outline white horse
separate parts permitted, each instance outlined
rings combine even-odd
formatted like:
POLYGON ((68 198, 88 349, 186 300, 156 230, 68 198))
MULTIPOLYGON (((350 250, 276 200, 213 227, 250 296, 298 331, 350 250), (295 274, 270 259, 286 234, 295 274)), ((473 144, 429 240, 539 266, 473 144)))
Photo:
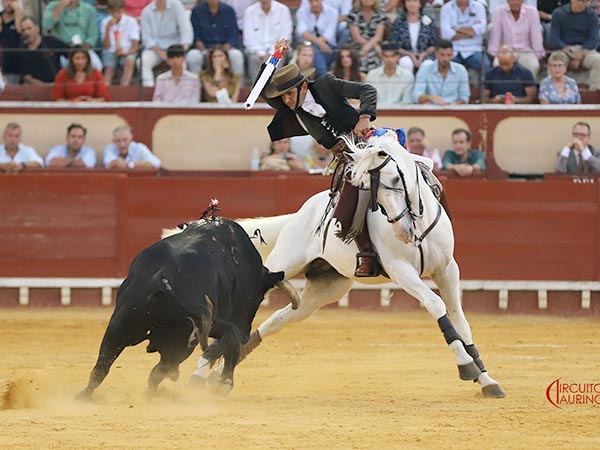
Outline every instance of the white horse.
MULTIPOLYGON (((459 269, 453 257, 454 240, 451 222, 426 183, 412 156, 398 143, 395 132, 391 130, 369 139, 369 144, 361 147, 348 144, 354 152, 347 155, 352 158, 352 184, 372 191, 376 203, 384 208, 380 211, 368 211, 367 222, 372 242, 390 279, 420 301, 438 323, 448 345, 455 354, 461 380, 477 380, 485 397, 504 397, 504 393, 497 381, 489 376, 473 343, 471 331, 461 305, 459 289, 459 269), (437 295, 421 280, 422 276, 431 278, 438 287, 442 298, 437 295)), ((293 310, 289 305, 275 312, 254 331, 244 349, 243 356, 247 355, 268 336, 278 331, 287 324, 303 320, 325 305, 339 300, 348 292, 355 280, 371 284, 381 284, 391 281, 384 277, 354 279, 356 247, 354 243, 346 244, 335 235, 334 225, 325 229, 324 236, 316 233, 329 201, 329 192, 321 192, 308 199, 295 214, 268 218, 246 219, 238 221, 251 237, 258 228, 267 243, 266 247, 254 242, 265 261, 265 266, 272 271, 284 271, 288 279, 304 273, 306 280, 298 309, 293 310)), ((193 376, 208 377, 208 367, 201 359, 193 376)))

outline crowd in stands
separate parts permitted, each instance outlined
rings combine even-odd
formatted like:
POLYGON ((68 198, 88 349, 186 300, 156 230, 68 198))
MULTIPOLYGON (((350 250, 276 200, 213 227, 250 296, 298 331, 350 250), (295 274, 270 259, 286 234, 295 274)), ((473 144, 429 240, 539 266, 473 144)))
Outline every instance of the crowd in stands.
POLYGON ((591 92, 600 89, 600 70, 598 5, 587 0, 399 0, 302 0, 297 9, 275 0, 139 0, 52 0, 42 10, 40 20, 25 14, 17 0, 2 0, 0 35, 3 77, 8 84, 54 84, 53 100, 109 101, 108 91, 103 87, 114 83, 126 86, 134 81, 148 87, 156 86, 155 101, 180 103, 215 102, 226 104, 239 101, 240 88, 249 88, 280 37, 291 40, 296 64, 316 68, 316 77, 329 72, 345 79, 372 82, 380 91, 380 105, 415 103, 443 105, 469 103, 472 86, 484 90, 483 102, 498 103, 581 103, 580 86, 567 72, 587 73, 586 85, 591 92))
POLYGON ((161 161, 145 144, 133 141, 132 130, 126 126, 120 126, 114 129, 111 142, 104 149, 101 163, 97 163, 96 150, 85 144, 87 129, 79 123, 73 123, 68 126, 64 144, 57 144, 52 146, 44 160, 34 148, 21 143, 22 133, 21 127, 18 123, 10 122, 5 127, 2 138, 3 142, 0 146, 0 173, 18 173, 28 169, 45 167, 60 168, 92 169, 98 167, 109 169, 132 170, 158 170, 161 166, 161 161))

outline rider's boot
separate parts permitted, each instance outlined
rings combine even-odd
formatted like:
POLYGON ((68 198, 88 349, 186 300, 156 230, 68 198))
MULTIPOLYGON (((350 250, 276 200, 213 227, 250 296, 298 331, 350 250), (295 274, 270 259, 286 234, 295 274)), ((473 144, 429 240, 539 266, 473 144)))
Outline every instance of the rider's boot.
POLYGON ((356 242, 360 250, 356 255, 357 263, 355 271, 355 277, 378 277, 381 273, 381 267, 378 260, 377 254, 373 251, 366 223, 365 224, 361 232, 356 238, 356 242))
POLYGON ((453 217, 449 203, 448 197, 447 197, 445 188, 441 191, 440 202, 440 203, 446 212, 447 215, 451 222, 453 219, 453 217))

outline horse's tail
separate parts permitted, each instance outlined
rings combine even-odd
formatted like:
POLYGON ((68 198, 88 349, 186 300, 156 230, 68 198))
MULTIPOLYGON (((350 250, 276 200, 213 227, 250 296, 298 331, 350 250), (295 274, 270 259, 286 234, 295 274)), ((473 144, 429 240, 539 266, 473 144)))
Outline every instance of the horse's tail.
POLYGON ((236 219, 236 221, 246 232, 250 236, 253 243, 264 261, 265 261, 273 248, 281 231, 294 215, 292 214, 278 216, 241 219, 236 219))

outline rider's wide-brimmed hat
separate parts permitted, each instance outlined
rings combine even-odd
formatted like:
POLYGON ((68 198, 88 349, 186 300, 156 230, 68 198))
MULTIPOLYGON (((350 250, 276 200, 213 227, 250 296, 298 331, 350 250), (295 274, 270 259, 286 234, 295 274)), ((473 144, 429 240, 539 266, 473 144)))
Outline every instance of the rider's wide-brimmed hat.
POLYGON ((309 78, 314 73, 316 69, 312 68, 301 71, 297 65, 292 63, 285 66, 275 71, 271 81, 264 89, 264 95, 268 98, 273 98, 278 97, 296 87, 309 78))

